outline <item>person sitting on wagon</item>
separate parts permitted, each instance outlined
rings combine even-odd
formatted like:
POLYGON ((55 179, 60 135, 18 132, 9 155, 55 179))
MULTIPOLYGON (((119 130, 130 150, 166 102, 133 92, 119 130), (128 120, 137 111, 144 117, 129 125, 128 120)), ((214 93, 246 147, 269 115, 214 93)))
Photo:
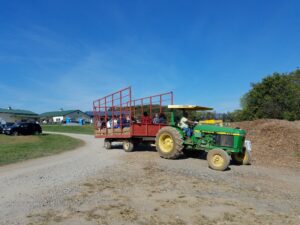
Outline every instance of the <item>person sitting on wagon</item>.
MULTIPOLYGON (((140 121, 134 117, 133 116, 131 117, 132 123, 140 123, 140 121)), ((129 120, 130 122, 130 117, 129 120)))
POLYGON ((183 112, 183 117, 181 118, 179 123, 178 124, 179 127, 184 131, 188 138, 191 137, 192 133, 192 129, 188 126, 190 126, 194 125, 194 122, 188 119, 188 114, 187 112, 183 112))
POLYGON ((108 119, 106 123, 106 128, 109 129, 110 129, 112 124, 111 121, 112 123, 111 119, 108 119))
POLYGON ((160 122, 159 118, 159 114, 157 113, 155 113, 155 115, 152 122, 154 123, 152 124, 159 124, 160 122))
POLYGON ((141 119, 141 123, 144 124, 151 124, 151 118, 149 117, 147 112, 144 112, 142 118, 141 119))
POLYGON ((124 128, 122 127, 126 127, 126 122, 127 124, 126 118, 124 118, 124 117, 120 115, 118 121, 117 120, 119 127, 124 128))
POLYGON ((125 122, 123 126, 124 127, 130 127, 130 116, 128 115, 126 115, 125 122))
POLYGON ((166 124, 167 123, 167 119, 164 113, 162 111, 159 115, 159 123, 162 124, 166 124))
POLYGON ((119 128, 120 127, 118 123, 118 121, 116 117, 117 116, 113 116, 112 121, 111 119, 112 122, 111 123, 113 128, 119 128))
POLYGON ((97 122, 97 126, 98 130, 101 130, 102 128, 102 124, 101 117, 97 122))

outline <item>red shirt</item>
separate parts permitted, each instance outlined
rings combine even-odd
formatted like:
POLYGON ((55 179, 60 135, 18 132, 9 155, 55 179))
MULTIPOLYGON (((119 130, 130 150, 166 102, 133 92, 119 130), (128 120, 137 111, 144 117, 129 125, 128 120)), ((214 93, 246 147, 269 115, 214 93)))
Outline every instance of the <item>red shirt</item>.
POLYGON ((151 124, 151 120, 149 116, 142 116, 141 121, 142 124, 151 124))

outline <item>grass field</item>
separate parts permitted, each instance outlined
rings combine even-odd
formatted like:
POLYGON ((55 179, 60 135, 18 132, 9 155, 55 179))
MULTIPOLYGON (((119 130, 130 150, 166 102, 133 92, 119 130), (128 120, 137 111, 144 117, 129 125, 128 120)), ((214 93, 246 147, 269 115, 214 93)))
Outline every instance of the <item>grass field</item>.
POLYGON ((69 133, 86 134, 94 134, 94 128, 92 125, 76 126, 71 126, 53 125, 43 125, 42 128, 43 131, 60 132, 69 133))
POLYGON ((45 135, 31 136, 12 136, 0 135, 0 166, 3 165, 34 158, 42 157, 60 153, 64 151, 71 150, 83 145, 84 143, 83 141, 73 138, 62 135, 44 134, 45 135))

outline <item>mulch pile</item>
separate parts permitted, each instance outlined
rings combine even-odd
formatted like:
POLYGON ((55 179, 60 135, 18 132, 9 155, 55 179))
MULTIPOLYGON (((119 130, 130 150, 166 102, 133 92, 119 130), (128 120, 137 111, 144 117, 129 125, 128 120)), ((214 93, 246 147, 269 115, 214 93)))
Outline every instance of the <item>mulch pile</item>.
POLYGON ((283 120, 259 119, 261 120, 239 122, 231 123, 231 127, 239 127, 247 131, 247 135, 246 139, 251 140, 252 144, 252 152, 253 164, 268 166, 275 166, 296 168, 300 168, 300 121, 296 121, 292 122, 283 120))

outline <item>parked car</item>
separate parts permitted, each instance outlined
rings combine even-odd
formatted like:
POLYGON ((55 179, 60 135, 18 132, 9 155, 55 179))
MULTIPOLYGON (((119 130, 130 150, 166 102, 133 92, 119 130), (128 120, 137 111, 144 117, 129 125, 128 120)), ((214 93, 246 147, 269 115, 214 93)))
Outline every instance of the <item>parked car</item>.
POLYGON ((2 134, 3 133, 4 135, 4 129, 8 127, 10 127, 14 125, 14 123, 10 122, 8 122, 8 123, 0 125, 0 133, 2 134))
POLYGON ((22 122, 20 123, 15 123, 14 125, 7 127, 3 129, 4 133, 8 135, 16 135, 14 136, 21 135, 25 135, 40 134, 42 133, 42 129, 40 125, 35 123, 22 122))

